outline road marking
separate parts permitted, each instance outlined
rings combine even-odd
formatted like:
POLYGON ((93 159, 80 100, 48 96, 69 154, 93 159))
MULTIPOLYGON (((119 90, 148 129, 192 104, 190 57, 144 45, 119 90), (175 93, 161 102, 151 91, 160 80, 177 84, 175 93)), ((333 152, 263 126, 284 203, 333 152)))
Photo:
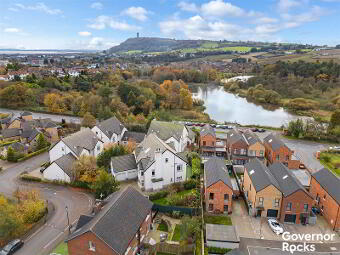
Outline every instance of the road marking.
POLYGON ((30 236, 27 238, 26 238, 25 242, 27 242, 31 239, 43 229, 46 225, 45 223, 43 226, 42 226, 35 232, 30 236))
POLYGON ((64 234, 64 232, 59 233, 54 239, 53 239, 42 248, 45 249, 57 240, 60 236, 64 234))

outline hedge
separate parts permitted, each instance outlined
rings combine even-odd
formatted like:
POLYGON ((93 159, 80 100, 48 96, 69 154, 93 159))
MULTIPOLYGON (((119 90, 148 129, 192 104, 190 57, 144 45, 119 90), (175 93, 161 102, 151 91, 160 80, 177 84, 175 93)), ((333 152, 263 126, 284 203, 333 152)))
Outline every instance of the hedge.
POLYGON ((156 193, 151 194, 150 193, 149 198, 151 201, 159 199, 166 197, 169 193, 168 191, 164 190, 165 191, 160 191, 156 193))
POLYGON ((40 150, 27 154, 23 157, 18 159, 17 162, 20 162, 28 159, 32 157, 42 153, 48 151, 49 147, 45 147, 47 148, 44 148, 40 150))
POLYGON ((212 247, 208 247, 208 251, 209 253, 218 254, 223 254, 227 253, 233 249, 228 248, 212 247))
POLYGON ((16 142, 19 142, 19 140, 11 140, 13 141, 4 142, 0 143, 0 147, 1 147, 12 144, 16 142))
POLYGON ((196 188, 197 182, 196 180, 192 179, 185 181, 183 184, 185 190, 190 190, 196 188))
POLYGON ((38 182, 42 182, 42 179, 38 177, 33 176, 26 174, 24 174, 20 176, 21 179, 27 181, 38 182))

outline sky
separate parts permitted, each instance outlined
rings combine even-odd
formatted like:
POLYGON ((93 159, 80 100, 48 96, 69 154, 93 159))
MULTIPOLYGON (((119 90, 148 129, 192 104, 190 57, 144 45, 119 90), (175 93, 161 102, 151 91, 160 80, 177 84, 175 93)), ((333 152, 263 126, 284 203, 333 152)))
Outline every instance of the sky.
POLYGON ((180 39, 197 39, 247 41, 289 42, 323 45, 335 45, 340 44, 340 12, 340 0, 186 0, 60 0, 0 0, 0 48, 31 49, 81 49, 100 50, 107 49, 124 41, 128 38, 135 37, 138 31, 142 37, 162 37, 180 39))

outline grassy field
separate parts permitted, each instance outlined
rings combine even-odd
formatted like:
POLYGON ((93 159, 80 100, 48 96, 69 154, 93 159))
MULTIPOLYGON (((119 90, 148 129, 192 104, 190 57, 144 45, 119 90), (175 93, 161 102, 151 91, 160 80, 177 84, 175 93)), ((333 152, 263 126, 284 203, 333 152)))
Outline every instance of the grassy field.
POLYGON ((228 225, 232 225, 232 222, 230 217, 229 216, 219 215, 204 215, 204 222, 207 224, 211 224, 228 225))
POLYGON ((181 235, 180 225, 178 223, 175 227, 172 238, 171 240, 174 241, 178 241, 176 242, 180 241, 181 235))
POLYGON ((59 254, 62 255, 68 255, 68 251, 67 244, 63 242, 61 243, 54 249, 53 253, 59 254))
POLYGON ((320 156, 320 163, 330 170, 335 174, 340 177, 340 154, 335 153, 323 152, 320 156))

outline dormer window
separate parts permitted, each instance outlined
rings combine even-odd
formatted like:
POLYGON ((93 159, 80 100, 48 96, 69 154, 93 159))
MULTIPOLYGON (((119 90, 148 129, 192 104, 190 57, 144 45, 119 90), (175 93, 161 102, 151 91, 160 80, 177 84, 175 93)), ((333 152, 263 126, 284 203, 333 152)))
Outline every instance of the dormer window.
POLYGON ((168 163, 169 159, 167 158, 165 158, 165 163, 168 163))

